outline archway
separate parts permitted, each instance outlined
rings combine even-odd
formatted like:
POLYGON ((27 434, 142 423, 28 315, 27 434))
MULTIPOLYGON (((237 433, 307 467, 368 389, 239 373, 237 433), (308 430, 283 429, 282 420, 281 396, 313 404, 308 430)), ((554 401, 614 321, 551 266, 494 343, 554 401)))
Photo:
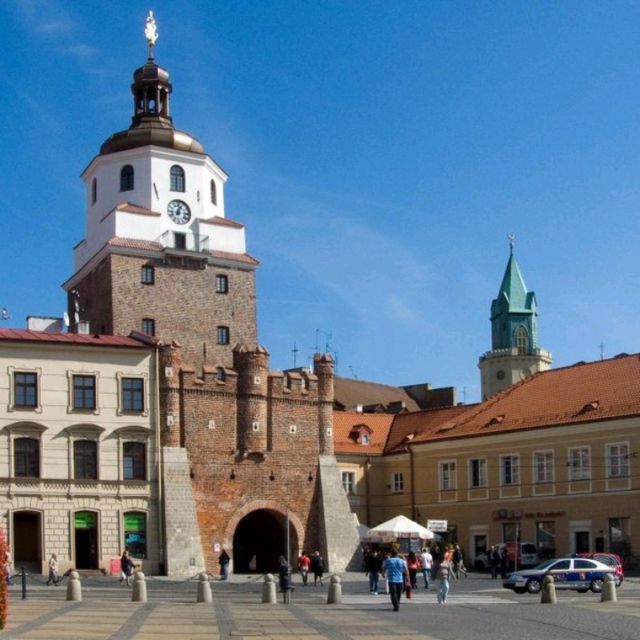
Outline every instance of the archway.
MULTIPOLYGON (((240 520, 234 532, 233 539, 233 565, 235 573, 264 573, 277 571, 279 555, 286 555, 286 529, 287 519, 283 514, 267 509, 259 509, 249 513, 240 520)), ((296 558, 298 543, 295 528, 290 524, 289 538, 290 558, 293 563, 296 558)))

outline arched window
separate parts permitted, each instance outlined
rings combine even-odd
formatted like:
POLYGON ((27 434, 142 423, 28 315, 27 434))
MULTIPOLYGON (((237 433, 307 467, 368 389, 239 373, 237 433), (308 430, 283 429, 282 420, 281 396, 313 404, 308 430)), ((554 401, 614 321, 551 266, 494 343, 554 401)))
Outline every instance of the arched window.
POLYGON ((120 191, 130 191, 134 189, 134 168, 130 165, 126 165, 121 169, 120 180, 120 191))
POLYGON ((97 200, 97 180, 95 177, 92 181, 91 190, 91 200, 92 204, 95 204, 97 200))
POLYGON ((185 174, 183 169, 178 165, 173 165, 170 170, 170 191, 185 192, 185 174))
POLYGON ((215 181, 213 179, 210 181, 211 201, 214 205, 217 205, 217 190, 215 181))
POLYGON ((528 354, 529 350, 529 342, 527 330, 521 326, 516 330, 516 344, 517 350, 519 355, 524 355, 528 354))

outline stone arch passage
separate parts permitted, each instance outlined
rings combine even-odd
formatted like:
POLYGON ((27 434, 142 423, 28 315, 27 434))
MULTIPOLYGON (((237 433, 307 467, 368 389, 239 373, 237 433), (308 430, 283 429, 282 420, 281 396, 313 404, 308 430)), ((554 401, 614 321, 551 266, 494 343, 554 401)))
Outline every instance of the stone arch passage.
MULTIPOLYGON (((233 564, 235 573, 259 573, 276 572, 278 567, 278 559, 280 555, 286 555, 286 516, 276 511, 268 509, 258 509, 247 514, 239 522, 235 529, 233 537, 233 564)), ((298 541, 295 527, 290 525, 290 557, 293 564, 296 560, 298 541)))

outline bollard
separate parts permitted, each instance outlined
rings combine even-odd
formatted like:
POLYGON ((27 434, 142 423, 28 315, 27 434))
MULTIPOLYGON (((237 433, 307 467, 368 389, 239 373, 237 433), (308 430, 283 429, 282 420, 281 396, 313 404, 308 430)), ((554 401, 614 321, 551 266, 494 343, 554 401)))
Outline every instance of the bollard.
POLYGON ((80 577, 78 571, 71 571, 69 574, 68 585, 67 583, 66 601, 82 601, 82 595, 80 577))
POLYGON ((274 576, 271 574, 265 574, 264 581, 262 593, 262 603, 271 604, 276 604, 276 588, 274 576))
POLYGON ((132 592, 132 602, 147 602, 147 593, 145 577, 143 572, 137 571, 134 575, 134 580, 132 592))
POLYGON ((613 576, 610 574, 606 574, 604 578, 604 582, 601 595, 601 602, 617 602, 617 595, 615 583, 613 576))
POLYGON ((541 594, 541 604, 556 604, 557 602, 556 590, 554 580, 552 576, 548 575, 544 578, 541 594))
POLYGON ((23 568, 22 566, 20 576, 21 574, 21 578, 22 598, 23 600, 27 599, 27 595, 26 578, 28 574, 27 573, 24 567, 23 568))
POLYGON ((201 572, 199 576, 199 580, 197 590, 197 603, 212 603, 212 595, 210 583, 208 574, 205 572, 201 572))
POLYGON ((327 604, 342 604, 342 595, 341 580, 339 576, 335 575, 331 576, 329 588, 328 593, 327 604))

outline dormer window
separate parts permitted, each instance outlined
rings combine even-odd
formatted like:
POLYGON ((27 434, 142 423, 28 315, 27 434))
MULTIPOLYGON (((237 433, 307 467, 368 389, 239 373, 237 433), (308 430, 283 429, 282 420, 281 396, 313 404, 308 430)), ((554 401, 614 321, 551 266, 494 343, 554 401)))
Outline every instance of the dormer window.
POLYGON ((217 205, 217 189, 215 181, 212 179, 210 182, 210 195, 212 204, 217 205))
POLYGON ((361 435, 360 442, 361 444, 367 446, 370 444, 370 438, 368 434, 364 433, 361 435))
POLYGON ((170 170, 170 190, 178 192, 185 192, 185 173, 183 169, 178 165, 173 165, 170 170))
POLYGON ((120 192, 129 191, 134 190, 134 168, 130 165, 126 165, 121 169, 120 180, 120 192))
POLYGON ((370 445, 371 440, 372 430, 367 425, 363 424, 352 426, 349 436, 353 441, 361 445, 366 446, 370 445))

